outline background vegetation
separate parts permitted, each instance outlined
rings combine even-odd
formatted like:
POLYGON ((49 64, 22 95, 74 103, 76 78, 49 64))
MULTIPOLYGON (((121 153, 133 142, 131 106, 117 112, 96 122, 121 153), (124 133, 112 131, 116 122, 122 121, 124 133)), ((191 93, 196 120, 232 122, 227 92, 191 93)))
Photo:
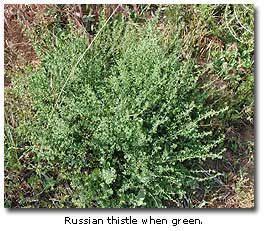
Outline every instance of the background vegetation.
POLYGON ((227 207, 254 207, 254 201, 254 72, 254 8, 250 5, 42 5, 5 5, 5 207, 47 207, 51 208, 72 207, 227 207), (16 32, 10 28, 17 28, 16 32))

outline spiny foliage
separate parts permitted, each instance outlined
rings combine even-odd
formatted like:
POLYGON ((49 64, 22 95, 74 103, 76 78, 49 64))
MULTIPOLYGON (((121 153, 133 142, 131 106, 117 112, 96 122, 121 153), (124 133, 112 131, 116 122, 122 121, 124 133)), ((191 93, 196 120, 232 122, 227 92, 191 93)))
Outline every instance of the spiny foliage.
POLYGON ((37 147, 37 174, 46 175, 55 185, 61 180, 70 182, 73 192, 73 204, 78 207, 90 207, 94 200, 101 207, 163 207, 165 201, 174 198, 181 199, 188 188, 196 186, 196 176, 182 162, 194 159, 202 160, 219 157, 220 149, 218 145, 223 139, 213 135, 211 130, 201 130, 200 124, 210 118, 219 116, 221 111, 215 111, 204 105, 207 96, 198 89, 197 83, 199 75, 192 60, 179 61, 180 41, 164 46, 164 33, 158 30, 152 22, 140 28, 117 21, 116 23, 104 30, 76 69, 59 97, 59 94, 78 57, 86 48, 85 41, 61 31, 56 34, 54 50, 42 53, 42 65, 37 72, 31 74, 29 84, 35 115, 25 128, 31 136, 31 143, 37 147))

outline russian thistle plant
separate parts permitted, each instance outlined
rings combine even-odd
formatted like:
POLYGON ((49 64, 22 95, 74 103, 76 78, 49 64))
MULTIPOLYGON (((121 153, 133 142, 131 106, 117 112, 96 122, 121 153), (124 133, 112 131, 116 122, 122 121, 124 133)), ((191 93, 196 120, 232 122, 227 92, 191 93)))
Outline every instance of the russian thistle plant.
POLYGON ((35 153, 33 161, 36 176, 45 179, 46 189, 56 190, 63 185, 69 185, 70 189, 66 199, 70 207, 166 207, 169 201, 179 206, 187 191, 197 187, 201 181, 210 179, 197 166, 207 159, 221 158, 223 137, 219 132, 211 130, 211 122, 220 120, 226 107, 214 108, 207 103, 208 96, 200 84, 201 72, 193 59, 182 59, 181 39, 178 33, 171 28, 160 28, 155 20, 140 25, 117 18, 103 29, 81 61, 76 63, 87 48, 85 40, 75 33, 61 29, 55 30, 51 36, 45 39, 51 43, 41 43, 36 46, 41 62, 38 68, 29 72, 29 79, 25 91, 29 92, 33 117, 20 127, 20 134, 28 139, 35 153))

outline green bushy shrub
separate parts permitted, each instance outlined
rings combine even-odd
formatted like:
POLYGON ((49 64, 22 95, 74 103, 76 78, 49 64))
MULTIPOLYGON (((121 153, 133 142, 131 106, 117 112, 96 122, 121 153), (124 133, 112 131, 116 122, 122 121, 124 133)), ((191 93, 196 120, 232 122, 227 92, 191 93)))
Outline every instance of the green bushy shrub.
POLYGON ((188 190, 198 187, 200 181, 209 179, 194 163, 201 163, 207 159, 220 158, 223 151, 223 133, 211 130, 211 122, 221 121, 227 106, 225 101, 219 108, 213 108, 208 102, 208 94, 201 86, 199 79, 202 73, 193 59, 179 60, 182 41, 177 31, 172 32, 170 28, 157 28, 155 20, 139 26, 119 18, 107 25, 77 66, 75 64, 87 47, 85 40, 75 33, 65 29, 55 30, 50 38, 46 38, 50 43, 39 43, 36 47, 41 63, 38 69, 28 72, 29 80, 23 89, 15 86, 18 92, 30 92, 32 119, 24 121, 18 128, 18 133, 32 146, 32 150, 35 154, 31 163, 36 177, 44 181, 44 190, 56 191, 61 185, 69 185, 71 191, 61 199, 71 207, 166 207, 168 202, 173 202, 178 206, 188 190))

